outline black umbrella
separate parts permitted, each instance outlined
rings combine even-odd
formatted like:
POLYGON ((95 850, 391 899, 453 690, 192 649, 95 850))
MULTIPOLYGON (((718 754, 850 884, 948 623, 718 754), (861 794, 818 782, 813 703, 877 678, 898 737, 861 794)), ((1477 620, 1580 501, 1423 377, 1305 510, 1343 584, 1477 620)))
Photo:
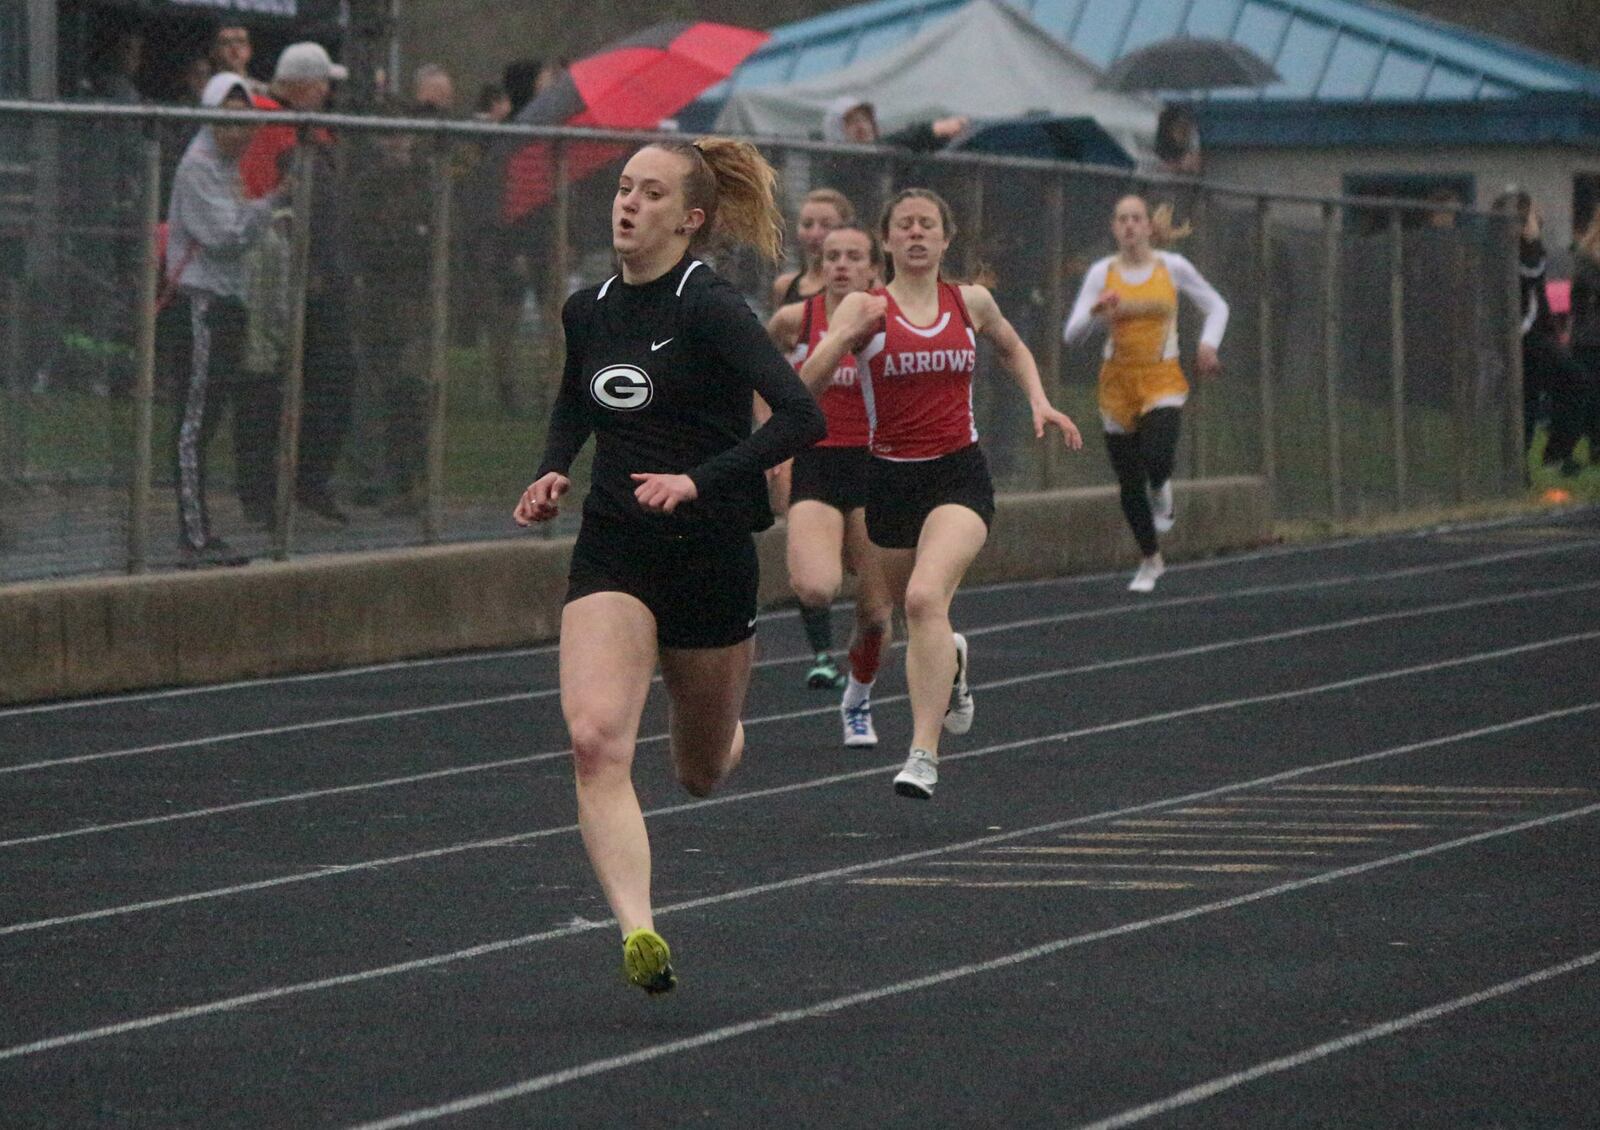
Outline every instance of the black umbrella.
POLYGON ((1262 87, 1278 81, 1282 78, 1270 64, 1246 48, 1232 41, 1184 36, 1158 41, 1126 54, 1112 63, 1100 81, 1100 86, 1121 91, 1160 90, 1193 90, 1226 87, 1262 87))
POLYGON ((1037 115, 978 124, 949 145, 948 150, 989 153, 1068 161, 1133 169, 1136 161, 1093 118, 1037 115))

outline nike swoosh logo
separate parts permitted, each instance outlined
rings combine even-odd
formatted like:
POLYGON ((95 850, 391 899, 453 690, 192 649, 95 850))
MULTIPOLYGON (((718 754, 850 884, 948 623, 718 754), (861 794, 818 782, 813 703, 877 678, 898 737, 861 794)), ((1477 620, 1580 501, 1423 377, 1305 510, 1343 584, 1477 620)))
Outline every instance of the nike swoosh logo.
POLYGON ((669 338, 659 342, 652 342, 651 351, 653 352, 658 350, 673 340, 673 338, 669 338))

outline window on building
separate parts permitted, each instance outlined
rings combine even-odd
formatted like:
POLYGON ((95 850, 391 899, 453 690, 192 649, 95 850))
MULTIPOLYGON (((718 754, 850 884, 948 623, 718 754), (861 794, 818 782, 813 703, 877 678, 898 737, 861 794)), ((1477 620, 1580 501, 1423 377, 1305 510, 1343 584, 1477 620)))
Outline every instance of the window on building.
MULTIPOLYGON (((1346 175, 1343 179, 1343 193, 1350 197, 1375 197, 1470 205, 1476 200, 1475 178, 1468 174, 1362 173, 1346 175)), ((1391 214, 1389 209, 1352 206, 1346 212, 1346 226, 1361 235, 1388 229, 1391 214)), ((1407 210, 1402 217, 1406 227, 1425 227, 1433 219, 1427 211, 1407 210)))

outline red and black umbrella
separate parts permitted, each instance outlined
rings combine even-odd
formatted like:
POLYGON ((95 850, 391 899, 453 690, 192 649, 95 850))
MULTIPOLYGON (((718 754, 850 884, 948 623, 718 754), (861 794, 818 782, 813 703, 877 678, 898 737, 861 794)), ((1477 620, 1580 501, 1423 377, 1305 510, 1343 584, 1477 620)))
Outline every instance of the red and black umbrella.
MULTIPOLYGON (((749 55, 771 37, 765 32, 716 23, 675 21, 659 24, 626 38, 576 62, 518 113, 516 121, 528 124, 582 126, 621 129, 653 129, 731 73, 749 55)), ((502 217, 510 223, 550 200, 555 192, 550 143, 537 141, 520 149, 508 162, 502 217)), ((567 179, 577 180, 618 158, 627 147, 600 142, 579 142, 567 147, 567 179)))

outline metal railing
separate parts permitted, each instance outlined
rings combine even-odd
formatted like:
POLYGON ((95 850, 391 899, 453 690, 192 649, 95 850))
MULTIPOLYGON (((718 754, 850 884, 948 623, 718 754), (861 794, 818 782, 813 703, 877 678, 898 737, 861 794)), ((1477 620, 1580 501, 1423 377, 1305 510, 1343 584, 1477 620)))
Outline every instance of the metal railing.
MULTIPOLYGON (((275 557, 508 535, 510 508, 537 461, 561 366, 560 307, 569 291, 611 275, 608 202, 616 170, 635 143, 656 135, 345 116, 0 102, 0 134, 7 156, 0 224, 0 580, 172 567, 179 562, 171 435, 186 373, 183 302, 163 307, 162 221, 174 167, 194 132, 206 122, 286 127, 323 140, 296 148, 287 218, 289 339, 274 371, 229 373, 236 426, 215 438, 207 486, 213 526, 250 555, 275 557), (533 143, 544 145, 545 192, 514 224, 501 218, 505 158, 533 143), (270 520, 252 526, 238 492, 249 452, 266 435, 273 463, 270 520), (300 505, 307 459, 333 469, 333 496, 348 524, 300 505)), ((1185 417, 1181 475, 1263 474, 1280 516, 1330 518, 1506 495, 1521 487, 1522 423, 1514 235, 1503 217, 1411 201, 1276 194, 1043 161, 760 140, 780 174, 790 217, 809 187, 842 188, 870 224, 890 189, 924 183, 948 198, 962 230, 949 258, 955 272, 992 271, 999 304, 1033 350, 1049 391, 1092 440, 1079 456, 1032 440, 1021 398, 1001 380, 980 379, 975 408, 1000 490, 1112 483, 1096 442, 1098 346, 1065 347, 1060 330, 1087 265, 1113 250, 1107 222, 1115 199, 1133 189, 1170 204, 1194 232, 1178 246, 1232 304, 1222 378, 1195 385, 1185 417)), ((716 262, 764 314, 775 268, 737 252, 716 262)), ((1179 321, 1187 350, 1199 328, 1187 308, 1179 321)))

